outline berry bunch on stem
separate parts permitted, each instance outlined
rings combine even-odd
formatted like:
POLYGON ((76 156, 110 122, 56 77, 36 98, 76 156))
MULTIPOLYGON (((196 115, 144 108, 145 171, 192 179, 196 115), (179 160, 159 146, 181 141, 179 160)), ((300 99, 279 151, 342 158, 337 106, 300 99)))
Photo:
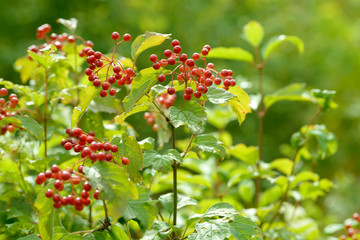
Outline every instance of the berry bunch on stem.
MULTIPOLYGON (((5 88, 1 88, 0 91, 0 121, 5 118, 11 116, 13 116, 17 115, 18 111, 14 111, 13 109, 17 106, 19 101, 17 95, 13 93, 9 95, 8 100, 2 97, 6 97, 8 94, 8 90, 5 88)), ((16 126, 10 123, 4 125, 3 126, 2 124, 0 134, 3 135, 8 131, 10 132, 14 132, 16 126)))
MULTIPOLYGON (((91 184, 87 180, 86 176, 82 174, 71 169, 61 170, 58 166, 54 164, 51 169, 39 174, 36 179, 36 183, 40 185, 44 183, 48 179, 54 179, 53 189, 48 189, 44 195, 48 198, 52 198, 54 203, 54 208, 61 208, 62 206, 71 205, 75 207, 75 209, 80 211, 83 210, 84 206, 87 206, 91 204, 90 196, 90 192, 92 188, 91 184), (70 184, 70 187, 66 187, 65 184, 70 184), (62 194, 63 196, 60 195, 61 192, 66 192, 62 194), (76 193, 80 191, 80 194, 76 193)), ((94 199, 99 199, 100 190, 95 190, 93 194, 94 199)))
MULTIPOLYGON (((349 238, 353 240, 357 240, 358 239, 357 234, 360 233, 360 230, 356 229, 355 230, 355 225, 351 224, 350 222, 346 223, 345 222, 345 226, 347 233, 347 235, 344 235, 340 236, 340 240, 344 240, 349 239, 349 238)), ((359 225, 360 221, 360 215, 358 213, 354 213, 352 217, 357 223, 356 225, 359 225)))
POLYGON ((180 84, 185 83, 185 91, 183 97, 185 101, 191 100, 193 96, 198 99, 204 94, 208 93, 208 87, 215 85, 222 85, 223 89, 228 90, 230 87, 235 86, 236 82, 232 77, 233 71, 224 69, 219 72, 215 70, 215 67, 213 63, 207 63, 206 57, 211 49, 209 45, 204 46, 201 52, 202 58, 199 53, 194 53, 190 59, 185 53, 182 53, 182 49, 179 41, 175 39, 172 43, 173 50, 168 49, 164 51, 164 55, 165 59, 161 59, 159 60, 157 55, 153 54, 149 57, 151 62, 152 60, 154 69, 159 69, 168 65, 174 65, 175 67, 171 73, 158 75, 158 81, 163 83, 166 79, 166 76, 171 76, 171 86, 167 88, 167 93, 171 95, 175 95, 175 88, 173 87, 174 75, 180 84), (197 61, 201 61, 204 65, 204 67, 200 67, 197 61))
POLYGON ((112 32, 112 38, 115 42, 113 53, 110 58, 98 51, 95 52, 92 48, 88 47, 83 49, 84 56, 86 56, 86 60, 89 65, 87 69, 85 70, 85 74, 88 75, 88 80, 93 83, 96 88, 101 86, 100 97, 106 97, 108 93, 111 97, 117 94, 116 89, 112 88, 112 84, 117 83, 118 86, 130 85, 135 75, 134 67, 125 69, 124 65, 118 60, 114 59, 114 57, 117 45, 118 45, 125 41, 126 42, 131 40, 131 36, 128 34, 124 34, 122 40, 118 41, 120 35, 116 32, 112 32), (101 80, 101 75, 105 70, 106 74, 105 80, 101 80))

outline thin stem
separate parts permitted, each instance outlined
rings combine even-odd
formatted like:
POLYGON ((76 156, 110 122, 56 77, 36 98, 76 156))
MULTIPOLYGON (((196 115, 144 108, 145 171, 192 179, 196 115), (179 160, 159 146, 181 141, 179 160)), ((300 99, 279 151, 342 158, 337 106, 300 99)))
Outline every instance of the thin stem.
POLYGON ((44 154, 46 159, 47 157, 47 119, 47 112, 48 94, 48 71, 49 70, 45 69, 45 91, 44 114, 43 118, 44 122, 44 141, 45 152, 44 154))
POLYGON ((89 224, 89 228, 92 228, 92 208, 90 204, 89 209, 89 216, 88 220, 89 224))
POLYGON ((108 215, 108 212, 107 207, 105 201, 106 200, 101 200, 103 201, 103 205, 105 214, 105 223, 108 222, 110 222, 108 215))
POLYGON ((321 107, 319 107, 317 111, 313 117, 308 124, 308 125, 312 125, 321 112, 321 107))
MULTIPOLYGON (((175 226, 177 223, 177 203, 178 199, 177 192, 177 168, 179 165, 177 161, 173 160, 172 166, 173 170, 173 195, 174 193, 173 202, 173 225, 175 226)), ((174 149, 176 148, 175 143, 175 127, 171 124, 172 142, 172 148, 174 149)), ((178 239, 175 232, 172 233, 172 238, 174 239, 178 239)))
POLYGON ((195 136, 195 134, 193 134, 190 139, 188 144, 185 150, 182 154, 182 157, 185 157, 186 155, 190 150, 192 142, 195 136))

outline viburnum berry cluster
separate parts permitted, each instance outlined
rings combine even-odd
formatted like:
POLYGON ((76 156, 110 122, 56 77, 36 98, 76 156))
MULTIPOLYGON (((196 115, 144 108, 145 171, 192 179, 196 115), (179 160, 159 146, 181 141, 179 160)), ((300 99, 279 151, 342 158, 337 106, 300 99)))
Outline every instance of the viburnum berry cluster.
MULTIPOLYGON (((36 183, 40 185, 44 183, 48 179, 54 179, 53 189, 48 189, 44 195, 48 198, 52 198, 54 203, 53 206, 56 208, 60 208, 67 205, 73 205, 75 209, 81 211, 86 206, 90 205, 91 201, 90 196, 90 191, 93 190, 91 184, 88 182, 86 177, 80 173, 75 171, 72 169, 61 170, 55 163, 51 168, 43 173, 39 173, 36 179, 36 183), (65 194, 60 195, 64 190, 65 194), (82 193, 79 194, 78 195, 77 191, 82 193), (67 187, 66 184, 71 184, 67 187)), ((95 190, 93 194, 93 198, 98 200, 99 198, 100 190, 95 190)))
MULTIPOLYGON (((360 231, 354 228, 354 226, 350 223, 345 223, 345 227, 347 231, 347 237, 346 235, 342 235, 340 238, 341 240, 345 240, 349 237, 354 240, 356 240, 359 238, 354 234, 359 233, 360 233, 360 231)), ((353 219, 357 221, 357 226, 360 222, 360 215, 358 213, 354 213, 352 217, 353 219)))
POLYGON ((134 67, 125 69, 123 65, 120 60, 114 59, 114 55, 116 50, 117 45, 121 44, 123 41, 127 42, 131 40, 131 36, 128 34, 124 34, 122 40, 118 41, 120 37, 118 32, 112 32, 112 38, 115 42, 113 53, 111 58, 109 58, 105 55, 98 51, 95 52, 91 47, 84 48, 83 52, 86 57, 86 60, 89 65, 84 74, 88 75, 88 80, 93 83, 96 88, 101 86, 100 97, 106 97, 108 93, 112 96, 116 95, 117 92, 116 89, 112 88, 112 84, 117 83, 118 86, 130 85, 135 75, 134 67), (105 80, 101 80, 100 74, 102 74, 102 69, 106 70, 106 75, 105 80))
MULTIPOLYGON (((79 162, 83 164, 78 166, 78 171, 83 174, 83 166, 86 160, 90 159, 92 164, 96 161, 112 161, 114 158, 113 154, 118 153, 118 146, 109 144, 108 142, 102 142, 95 137, 95 133, 91 131, 88 133, 83 132, 80 128, 76 128, 72 130, 68 128, 66 131, 69 136, 66 140, 62 140, 61 144, 63 145, 65 149, 69 151, 72 149, 77 153, 80 153, 82 158, 79 162)), ((126 165, 130 162, 128 158, 124 157, 122 160, 122 165, 126 165)))
POLYGON ((153 126, 152 128, 154 132, 157 132, 158 130, 158 125, 156 124, 155 123, 156 116, 155 113, 150 112, 146 112, 144 113, 144 117, 146 120, 148 125, 153 126))
MULTIPOLYGON (((81 36, 70 35, 66 33, 59 34, 59 35, 55 33, 51 33, 50 36, 46 35, 51 31, 51 26, 48 24, 43 24, 37 28, 37 38, 41 40, 41 39, 45 39, 46 43, 36 46, 38 45, 32 45, 28 47, 28 50, 40 55, 41 53, 40 49, 44 48, 45 47, 49 44, 53 45, 57 48, 55 49, 62 51, 63 47, 63 45, 67 42, 72 44, 76 44, 76 40, 79 39, 85 47, 83 48, 91 48, 94 46, 93 42, 89 40, 85 41, 81 36)), ((79 55, 81 56, 85 56, 84 52, 80 51, 79 55)), ((29 55, 28 57, 32 60, 32 59, 29 55)))
MULTIPOLYGON (((11 95, 10 93, 7 102, 5 98, 0 98, 0 121, 5 118, 10 116, 14 116, 17 115, 17 111, 12 111, 18 104, 19 100, 16 94, 12 93, 11 95)), ((3 135, 8 131, 10 132, 14 132, 16 126, 10 123, 1 126, 1 130, 0 134, 3 135)), ((0 91, 0 97, 6 97, 8 94, 8 90, 5 88, 1 88, 0 91)))
POLYGON ((174 106, 174 103, 176 99, 176 95, 171 95, 167 93, 162 93, 161 95, 156 98, 156 101, 160 104, 165 108, 168 109, 172 106, 174 106))
POLYGON ((169 65, 176 65, 172 72, 165 74, 158 75, 158 82, 164 82, 167 75, 171 75, 171 86, 167 88, 167 93, 171 95, 175 94, 175 89, 173 86, 174 74, 181 85, 184 81, 186 85, 184 96, 183 97, 185 101, 191 100, 192 96, 198 99, 204 94, 208 93, 208 87, 215 85, 222 85, 223 89, 227 90, 231 87, 236 85, 236 81, 232 77, 234 73, 230 70, 224 69, 219 72, 214 69, 215 67, 213 63, 207 63, 206 57, 212 48, 208 45, 204 46, 201 52, 202 58, 199 53, 193 53, 192 58, 188 58, 187 54, 183 53, 179 41, 176 39, 172 41, 172 50, 168 49, 163 52, 166 59, 161 59, 159 60, 157 55, 153 54, 149 57, 153 64, 153 68, 156 70, 169 65), (199 60, 204 63, 204 67, 200 67, 197 63, 199 60), (178 69, 180 73, 176 72, 178 69))

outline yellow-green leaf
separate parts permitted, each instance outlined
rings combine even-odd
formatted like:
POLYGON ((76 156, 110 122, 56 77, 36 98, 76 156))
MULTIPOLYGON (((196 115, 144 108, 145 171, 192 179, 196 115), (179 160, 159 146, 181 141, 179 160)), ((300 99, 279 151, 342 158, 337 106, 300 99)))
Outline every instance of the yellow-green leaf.
POLYGON ((262 54, 264 59, 267 59, 281 44, 285 42, 289 42, 295 45, 297 48, 300 54, 302 54, 304 50, 304 44, 302 40, 299 37, 295 36, 280 35, 280 36, 275 37, 270 39, 267 43, 262 50, 262 54))
POLYGON ((263 28, 260 23, 259 23, 255 21, 250 21, 249 23, 245 25, 244 30, 246 40, 254 47, 258 47, 262 40, 264 35, 264 32, 263 28))
POLYGON ((134 41, 131 46, 131 55, 134 60, 144 51, 149 48, 159 45, 162 43, 172 35, 170 34, 162 34, 154 32, 145 32, 145 34, 139 35, 134 41))
POLYGON ((233 98, 229 100, 229 105, 230 103, 231 108, 236 115, 238 119, 239 124, 240 124, 245 120, 246 114, 251 113, 250 100, 249 96, 248 95, 244 90, 237 86, 229 88, 229 92, 233 93, 236 97, 233 98))
POLYGON ((284 174, 289 176, 291 174, 294 162, 287 158, 278 158, 280 159, 275 159, 275 160, 271 162, 270 167, 271 165, 271 168, 275 169, 284 174))
POLYGON ((250 62, 253 62, 253 55, 249 52, 241 48, 237 47, 232 47, 228 48, 222 47, 217 47, 219 48, 215 48, 211 49, 211 50, 207 56, 207 58, 215 58, 233 60, 250 62))

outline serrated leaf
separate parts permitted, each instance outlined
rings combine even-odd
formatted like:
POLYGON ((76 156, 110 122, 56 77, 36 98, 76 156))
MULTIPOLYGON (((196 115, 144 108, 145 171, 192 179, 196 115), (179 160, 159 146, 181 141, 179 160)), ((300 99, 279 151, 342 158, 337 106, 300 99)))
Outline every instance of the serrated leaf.
POLYGON ((314 99, 309 91, 305 90, 305 84, 301 83, 293 83, 283 88, 278 90, 275 92, 264 97, 264 104, 266 108, 268 108, 272 105, 280 101, 286 101, 284 100, 291 101, 301 101, 312 102, 315 100, 314 99))
POLYGON ((238 240, 246 240, 250 239, 255 240, 259 240, 263 239, 261 230, 260 229, 257 225, 248 218, 238 215, 236 215, 234 219, 230 224, 230 230, 234 237, 238 240))
MULTIPOLYGON (((166 193, 168 194, 161 195, 159 198, 159 200, 163 206, 168 212, 170 214, 172 214, 174 210, 174 194, 172 193, 166 193)), ((180 209, 186 206, 193 205, 197 205, 198 203, 196 200, 184 195, 178 194, 177 201, 177 209, 180 209)))
POLYGON ((131 180, 136 183, 139 183, 142 179, 141 175, 139 171, 143 168, 144 164, 144 161, 142 151, 140 146, 134 137, 130 136, 129 136, 125 133, 124 133, 121 138, 121 142, 120 143, 120 138, 114 138, 111 143, 116 145, 120 148, 119 149, 118 155, 120 155, 120 157, 127 157, 129 160, 129 164, 125 167, 129 175, 131 180))
POLYGON ((42 126, 32 118, 19 115, 15 115, 17 116, 7 117, 1 120, 0 121, 1 124, 11 123, 25 130, 31 134, 39 140, 42 141, 44 137, 44 131, 42 126))
POLYGON ((236 97, 229 100, 229 106, 230 104, 232 110, 236 115, 238 119, 239 124, 241 125, 241 123, 245 120, 246 114, 251 113, 250 100, 250 99, 248 95, 244 90, 237 86, 229 88, 229 92, 230 92, 236 96, 236 97))
POLYGON ((244 30, 246 40, 254 47, 258 47, 262 40, 264 35, 264 32, 263 28, 260 23, 259 23, 255 21, 250 21, 249 23, 245 25, 244 30))
POLYGON ((222 104, 228 102, 230 98, 231 99, 234 98, 235 95, 228 91, 222 88, 214 87, 213 86, 208 88, 208 92, 206 93, 206 97, 211 103, 216 104, 222 104))
POLYGON ((293 161, 287 158, 279 158, 274 160, 270 163, 270 167, 277 170, 286 175, 289 176, 292 172, 293 167, 294 163, 293 161))
POLYGON ((71 119, 71 127, 74 128, 77 124, 82 116, 85 112, 92 100, 95 96, 100 90, 101 89, 96 87, 90 82, 89 84, 80 98, 80 102, 78 106, 73 109, 73 113, 71 119))
POLYGON ((161 154, 154 150, 146 151, 144 153, 144 166, 147 167, 151 166, 158 171, 165 173, 166 173, 171 169, 172 163, 174 160, 180 162, 181 164, 182 160, 181 155, 174 149, 169 149, 163 154, 161 154))
POLYGON ((215 48, 211 49, 211 50, 207 56, 207 58, 217 58, 224 59, 241 61, 252 62, 254 61, 253 56, 251 53, 241 48, 235 47, 226 48, 224 47, 217 47, 219 48, 215 48))
POLYGON ((300 54, 302 54, 304 50, 304 44, 302 40, 299 37, 295 36, 291 36, 282 35, 275 37, 274 37, 269 40, 262 50, 262 55, 264 59, 267 59, 281 44, 285 42, 289 42, 295 45, 297 48, 300 54))
POLYGON ((130 200, 128 203, 124 212, 124 218, 128 221, 132 219, 138 219, 140 222, 140 226, 146 229, 149 229, 153 223, 157 215, 157 209, 155 206, 156 201, 152 200, 150 196, 151 192, 146 188, 145 187, 137 186, 137 187, 139 194, 139 199, 137 200, 130 200))
POLYGON ((39 232, 43 239, 51 239, 53 238, 54 230, 54 220, 56 213, 55 214, 55 209, 53 206, 53 200, 46 197, 45 194, 47 190, 48 189, 52 189, 53 187, 53 182, 51 182, 41 189, 42 190, 38 193, 37 198, 35 204, 35 208, 37 209, 39 218, 39 232))
POLYGON ((193 143, 196 147, 197 147, 202 151, 210 153, 215 153, 219 154, 222 158, 225 156, 225 149, 220 141, 212 135, 208 134, 202 134, 204 135, 199 135, 194 138, 193 143))
POLYGON ((142 239, 143 240, 158 240, 165 239, 172 231, 172 229, 169 223, 160 221, 155 221, 151 229, 151 230, 146 231, 142 239))
POLYGON ((174 106, 169 109, 170 112, 169 117, 171 121, 175 128, 177 128, 182 125, 187 125, 187 126, 192 133, 196 134, 200 133, 203 129, 206 118, 206 113, 204 107, 201 106, 198 102, 194 101, 188 101, 184 104, 182 109, 180 109, 174 106))
POLYGON ((91 184, 94 189, 99 189, 101 192, 100 198, 106 200, 107 200, 107 204, 109 216, 116 222, 122 214, 125 209, 127 202, 131 199, 138 199, 138 192, 135 184, 128 180, 128 176, 125 172, 123 168, 115 164, 107 162, 101 162, 97 161, 90 168, 86 167, 84 169, 84 173, 88 178, 91 184))
POLYGON ((204 217, 208 218, 219 217, 226 219, 229 219, 235 215, 239 214, 240 213, 236 210, 234 208, 231 204, 223 202, 221 202, 213 205, 209 208, 207 210, 204 215, 204 217))
POLYGON ((127 112, 129 112, 140 99, 156 84, 158 80, 158 76, 167 72, 167 70, 161 70, 163 69, 156 70, 151 67, 150 67, 140 71, 138 75, 136 75, 131 84, 131 90, 129 94, 125 98, 123 101, 125 110, 127 112))
POLYGON ((137 36, 131 46, 131 55, 134 60, 144 51, 147 49, 161 44, 172 35, 170 34, 162 34, 154 32, 148 32, 148 31, 144 34, 137 36))
POLYGON ((149 108, 148 104, 140 104, 142 105, 137 105, 134 107, 128 112, 124 112, 114 118, 114 121, 119 124, 121 125, 124 124, 126 118, 132 115, 140 112, 147 111, 149 108))
POLYGON ((259 154, 258 151, 258 147, 252 146, 247 146, 243 144, 238 144, 234 146, 230 149, 230 151, 231 155, 249 164, 253 165, 257 162, 259 154))
POLYGON ((193 233, 189 235, 188 239, 191 240, 221 240, 228 239, 228 236, 229 238, 231 234, 230 230, 230 227, 228 223, 226 223, 218 221, 211 221, 213 222, 209 222, 197 223, 195 226, 196 233, 193 233))
MULTIPOLYGON (((153 150, 155 146, 155 139, 151 137, 147 137, 149 138, 146 138, 138 142, 141 148, 141 149, 146 150, 153 150)), ((145 166, 145 163, 144 164, 145 166)))

